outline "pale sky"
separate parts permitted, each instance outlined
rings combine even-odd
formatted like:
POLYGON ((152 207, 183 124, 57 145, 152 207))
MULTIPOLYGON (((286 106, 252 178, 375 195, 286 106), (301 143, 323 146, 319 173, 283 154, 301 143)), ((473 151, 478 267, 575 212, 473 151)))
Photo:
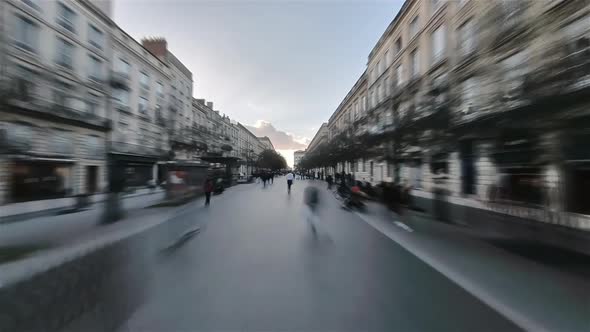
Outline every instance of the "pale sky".
MULTIPOLYGON (((403 4, 403 0, 378 1, 366 0, 292 0, 220 0, 114 0, 114 18, 117 24, 138 40, 146 36, 161 36, 167 39, 169 49, 194 73, 194 96, 212 101, 217 109, 239 122, 253 126, 270 123, 277 132, 285 132, 293 137, 292 143, 274 144, 292 165, 292 151, 303 147, 297 142, 307 144, 321 124, 327 120, 365 68, 369 52, 403 4)), ((269 131, 268 124, 263 132, 269 131)))

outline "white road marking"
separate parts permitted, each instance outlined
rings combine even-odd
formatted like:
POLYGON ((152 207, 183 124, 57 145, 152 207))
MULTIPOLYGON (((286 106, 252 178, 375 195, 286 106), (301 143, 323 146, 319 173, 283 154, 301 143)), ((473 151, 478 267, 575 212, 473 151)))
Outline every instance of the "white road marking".
POLYGON ((542 323, 528 317, 525 312, 503 301, 504 299, 499 298, 490 291, 478 284, 477 281, 470 278, 460 271, 453 268, 439 260, 429 252, 425 250, 405 235, 402 233, 396 232, 386 223, 379 222, 360 213, 354 213, 371 226, 403 247, 415 256, 439 272, 462 288, 517 325, 527 331, 550 331, 542 323))
POLYGON ((403 229, 409 232, 413 232, 413 229, 411 228, 407 225, 406 224, 399 221, 395 221, 394 224, 403 229))

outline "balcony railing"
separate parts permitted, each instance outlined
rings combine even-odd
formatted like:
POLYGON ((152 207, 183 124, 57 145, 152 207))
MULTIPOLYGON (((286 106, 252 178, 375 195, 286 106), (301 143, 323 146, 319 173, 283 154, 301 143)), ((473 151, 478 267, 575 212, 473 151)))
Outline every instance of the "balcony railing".
POLYGON ((19 112, 26 112, 39 116, 64 119, 98 127, 107 127, 111 125, 109 120, 86 110, 86 103, 78 97, 64 96, 62 103, 57 103, 48 100, 37 94, 27 92, 26 94, 17 94, 10 97, 7 101, 9 108, 19 112))
POLYGON ((165 156, 169 151, 160 147, 149 146, 140 144, 136 144, 118 141, 112 141, 111 144, 111 152, 123 154, 138 155, 142 156, 157 157, 161 157, 165 156))
POLYGON ((111 85, 115 88, 125 89, 128 90, 130 86, 130 78, 128 74, 126 73, 121 72, 117 71, 111 71, 111 75, 110 79, 111 85))

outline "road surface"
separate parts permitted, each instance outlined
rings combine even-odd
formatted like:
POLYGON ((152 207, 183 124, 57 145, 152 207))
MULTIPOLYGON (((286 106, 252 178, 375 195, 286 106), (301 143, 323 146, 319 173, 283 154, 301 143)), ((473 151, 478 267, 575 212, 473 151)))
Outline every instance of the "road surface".
POLYGON ((251 184, 241 185, 219 196, 213 196, 211 206, 207 208, 195 205, 170 221, 200 227, 200 232, 164 258, 153 268, 153 278, 146 300, 121 327, 120 331, 213 331, 228 330, 251 331, 305 330, 326 331, 508 331, 521 330, 516 325, 401 246, 366 223, 356 214, 343 210, 322 184, 309 181, 296 181, 289 196, 284 178, 277 178, 273 185, 251 184), (318 234, 314 236, 305 220, 304 188, 309 185, 321 185, 323 203, 318 234))

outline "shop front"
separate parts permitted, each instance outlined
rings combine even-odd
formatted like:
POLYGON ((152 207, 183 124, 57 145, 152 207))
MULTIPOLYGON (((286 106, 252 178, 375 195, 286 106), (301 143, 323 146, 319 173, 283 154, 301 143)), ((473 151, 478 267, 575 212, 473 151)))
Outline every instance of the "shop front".
POLYGON ((501 137, 498 141, 492 155, 498 169, 498 178, 496 181, 497 192, 494 197, 497 199, 508 201, 515 203, 538 205, 544 204, 544 189, 545 185, 544 164, 546 161, 543 157, 547 152, 540 148, 539 139, 540 136, 519 134, 521 135, 509 135, 501 137))
POLYGON ((565 197, 567 211, 577 213, 590 215, 590 150, 588 147, 590 143, 590 133, 586 132, 574 132, 569 135, 564 145, 565 169, 564 168, 565 180, 565 186, 566 190, 565 197))
POLYGON ((122 172, 124 175, 124 187, 129 188, 147 187, 151 182, 157 178, 157 172, 155 169, 158 159, 153 157, 136 156, 132 155, 112 154, 113 164, 118 168, 117 172, 122 172))
POLYGON ((53 158, 29 158, 25 159, 15 159, 10 162, 9 171, 10 184, 7 200, 11 203, 37 200, 61 198, 70 196, 74 193, 73 174, 73 160, 53 158))

